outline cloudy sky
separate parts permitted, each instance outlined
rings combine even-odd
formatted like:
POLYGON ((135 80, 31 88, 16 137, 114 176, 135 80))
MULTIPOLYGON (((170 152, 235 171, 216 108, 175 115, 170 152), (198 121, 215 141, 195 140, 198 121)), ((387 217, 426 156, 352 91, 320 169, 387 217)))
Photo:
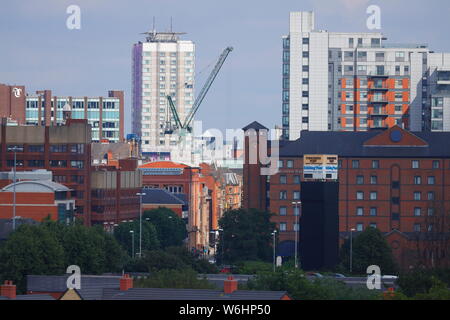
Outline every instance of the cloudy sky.
POLYGON ((288 33, 289 12, 314 10, 316 14, 316 27, 332 31, 366 31, 366 8, 373 3, 381 7, 382 31, 390 42, 403 43, 408 42, 427 43, 433 51, 450 51, 450 2, 441 0, 270 0, 221 0, 68 0, 2 0, 0 12, 0 83, 15 84, 25 84, 29 93, 41 89, 51 89, 55 95, 106 96, 109 89, 125 90, 126 122, 126 132, 131 131, 131 44, 144 39, 139 33, 152 29, 152 21, 155 16, 157 30, 168 31, 172 16, 174 31, 186 32, 184 39, 194 40, 196 47, 197 93, 201 88, 211 68, 205 68, 215 61, 223 49, 230 44, 235 49, 229 57, 202 105, 197 118, 203 120, 203 128, 240 128, 255 119, 270 127, 281 123, 281 36, 288 33), (81 8, 81 30, 66 29, 67 7, 74 4, 81 8))

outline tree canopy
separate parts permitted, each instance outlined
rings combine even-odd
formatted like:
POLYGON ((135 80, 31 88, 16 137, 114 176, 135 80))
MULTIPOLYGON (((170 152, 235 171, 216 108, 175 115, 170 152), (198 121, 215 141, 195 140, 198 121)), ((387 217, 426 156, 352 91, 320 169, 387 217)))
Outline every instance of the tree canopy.
POLYGON ((147 221, 151 223, 155 226, 157 234, 161 247, 164 248, 171 246, 180 246, 183 244, 183 240, 187 237, 186 223, 174 212, 168 208, 160 207, 160 208, 149 210, 144 212, 143 216, 143 220, 147 221))
POLYGON ((275 228, 275 223, 270 221, 272 214, 266 212, 253 209, 248 210, 240 209, 225 212, 223 216, 219 221, 219 227, 223 230, 220 234, 219 241, 217 247, 217 260, 220 262, 233 263, 238 261, 253 260, 269 261, 272 256, 271 242, 272 236, 271 234, 275 228))

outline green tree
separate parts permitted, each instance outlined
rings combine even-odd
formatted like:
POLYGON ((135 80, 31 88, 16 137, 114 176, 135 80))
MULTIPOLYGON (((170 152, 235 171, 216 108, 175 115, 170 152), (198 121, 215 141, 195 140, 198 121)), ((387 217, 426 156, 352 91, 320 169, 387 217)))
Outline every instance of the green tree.
MULTIPOLYGON (((119 243, 120 243, 130 256, 132 255, 132 241, 133 237, 130 231, 134 231, 134 244, 135 256, 139 251, 139 238, 140 224, 138 220, 131 222, 127 222, 119 224, 114 231, 114 236, 119 243)), ((159 248, 160 244, 155 227, 153 224, 144 220, 142 223, 142 250, 153 250, 159 248)))
POLYGON ((0 248, 0 273, 2 280, 12 280, 17 286, 20 292, 26 291, 26 276, 33 274, 49 275, 52 274, 61 274, 65 272, 64 253, 63 248, 53 233, 48 230, 37 225, 21 225, 17 230, 10 235, 9 239, 4 242, 0 248))
POLYGON ((173 211, 165 207, 161 207, 156 209, 145 211, 143 215, 143 219, 147 221, 147 220, 155 226, 157 233, 158 238, 160 242, 161 247, 164 248, 171 246, 181 246, 184 240, 187 236, 186 223, 173 211))
POLYGON ((220 234, 219 241, 217 247, 218 251, 217 256, 217 260, 222 263, 233 263, 239 261, 251 260, 256 261, 258 260, 269 261, 272 256, 271 240, 272 236, 271 234, 275 228, 275 223, 270 221, 272 214, 270 213, 253 209, 247 210, 239 209, 225 212, 223 216, 219 221, 219 227, 223 230, 220 234))
MULTIPOLYGON (((366 274, 367 267, 371 265, 377 265, 380 267, 382 274, 391 274, 397 272, 396 264, 390 247, 386 241, 382 233, 377 228, 368 227, 366 230, 353 237, 353 259, 352 268, 354 274, 366 274)), ((348 269, 350 258, 350 241, 348 238, 341 248, 340 253, 341 269, 349 270, 348 269)))
POLYGON ((216 289, 214 285, 209 282, 205 279, 199 279, 197 273, 191 269, 177 270, 169 270, 167 269, 154 272, 148 277, 136 280, 134 286, 138 288, 165 288, 188 289, 216 289))

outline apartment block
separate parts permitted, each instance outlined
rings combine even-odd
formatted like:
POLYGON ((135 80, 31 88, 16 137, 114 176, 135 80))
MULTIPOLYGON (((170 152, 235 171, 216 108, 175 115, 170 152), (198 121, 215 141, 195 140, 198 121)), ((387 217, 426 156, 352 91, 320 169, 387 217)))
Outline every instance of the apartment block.
POLYGON ((316 28, 314 12, 290 12, 290 34, 283 36, 282 99, 282 122, 284 139, 295 140, 300 137, 301 130, 318 131, 365 131, 375 129, 386 129, 397 125, 408 130, 417 131, 428 130, 445 131, 443 118, 445 112, 441 115, 439 110, 432 112, 433 109, 449 109, 448 99, 449 55, 433 53, 425 44, 396 44, 386 42, 387 38, 383 34, 374 32, 358 32, 350 33, 330 32, 316 28))
POLYGON ((155 154, 166 154, 170 152, 175 152, 178 142, 178 137, 173 134, 165 134, 166 125, 172 122, 172 118, 167 101, 167 95, 171 96, 181 121, 183 121, 191 110, 194 102, 195 45, 192 41, 179 39, 183 33, 169 32, 159 32, 153 31, 147 33, 146 41, 134 44, 132 54, 132 100, 133 109, 132 124, 133 132, 141 138, 142 144, 141 150, 143 155, 151 156, 155 154))

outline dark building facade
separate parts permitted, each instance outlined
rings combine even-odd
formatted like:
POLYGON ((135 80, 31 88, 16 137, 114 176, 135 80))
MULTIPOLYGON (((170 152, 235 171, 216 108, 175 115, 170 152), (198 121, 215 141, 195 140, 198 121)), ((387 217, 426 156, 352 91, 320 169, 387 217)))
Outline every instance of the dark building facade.
MULTIPOLYGON (((394 254, 401 266, 407 268, 417 262, 417 247, 420 239, 426 239, 429 234, 447 230, 440 218, 450 213, 450 133, 426 132, 409 132, 397 126, 388 129, 364 132, 303 132, 299 140, 282 143, 279 150, 278 173, 271 176, 261 176, 258 169, 264 166, 258 164, 252 171, 248 165, 244 167, 244 208, 257 207, 275 213, 274 221, 279 229, 281 246, 285 241, 295 241, 295 207, 292 203, 301 199, 301 183, 305 180, 303 176, 303 155, 328 154, 337 155, 339 160, 338 172, 339 192, 339 233, 342 241, 348 237, 351 229, 360 232, 369 227, 375 227, 385 234, 387 240, 393 249, 394 254), (267 185, 262 183, 254 183, 254 181, 268 181, 267 185)), ((448 249, 442 250, 429 248, 426 253, 434 262, 450 260, 442 255, 448 254, 448 249)), ((246 146, 246 164, 248 160, 248 146, 246 146)), ((302 234, 302 224, 298 231, 302 234)))

